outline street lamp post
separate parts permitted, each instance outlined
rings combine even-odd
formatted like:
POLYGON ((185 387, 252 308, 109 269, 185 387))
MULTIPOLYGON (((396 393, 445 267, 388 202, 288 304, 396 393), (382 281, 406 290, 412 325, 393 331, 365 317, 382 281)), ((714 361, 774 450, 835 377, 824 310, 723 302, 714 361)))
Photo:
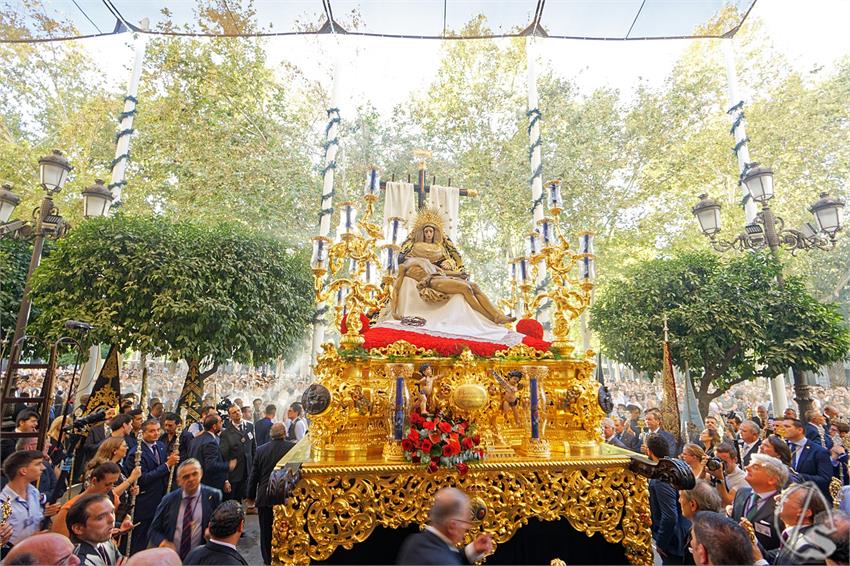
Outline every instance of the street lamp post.
MULTIPOLYGON (((703 232, 710 240, 712 247, 721 253, 731 250, 757 250, 767 247, 778 260, 778 250, 783 247, 794 254, 798 251, 815 249, 830 250, 836 246, 836 234, 842 227, 842 214, 845 203, 824 193, 809 209, 815 217, 817 229, 810 223, 806 223, 801 230, 786 228, 782 218, 774 215, 768 204, 774 194, 773 173, 771 169, 753 163, 742 180, 753 200, 761 206, 761 210, 752 223, 746 225, 744 231, 731 240, 723 240, 716 238, 721 228, 719 203, 705 194, 699 196, 700 201, 692 210, 698 221, 703 232)), ((813 407, 808 384, 804 380, 800 372, 794 371, 794 390, 801 418, 805 418, 806 411, 813 407)), ((781 272, 777 277, 778 284, 784 287, 784 280, 781 272)))
MULTIPOLYGON (((33 250, 26 278, 22 299, 17 318, 12 344, 12 352, 24 334, 28 320, 31 306, 30 295, 32 274, 40 263, 45 237, 49 235, 58 237, 62 235, 66 229, 65 221, 59 214, 53 202, 53 195, 61 190, 67 180, 72 167, 59 150, 55 150, 49 155, 39 159, 41 185, 46 193, 39 208, 34 211, 34 233, 33 250)), ((0 235, 15 232, 27 224, 21 220, 0 226, 0 235)), ((1 197, 4 203, 11 203, 16 199, 9 198, 10 191, 6 188, 1 197)), ((11 210, 7 213, 11 215, 11 210)))

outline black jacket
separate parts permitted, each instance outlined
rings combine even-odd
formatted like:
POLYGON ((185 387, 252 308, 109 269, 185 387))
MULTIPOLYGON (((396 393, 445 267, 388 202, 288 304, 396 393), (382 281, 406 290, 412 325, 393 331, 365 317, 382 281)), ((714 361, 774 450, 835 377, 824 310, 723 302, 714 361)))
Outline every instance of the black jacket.
POLYGON ((235 550, 229 547, 211 541, 194 549, 187 555, 183 562, 184 566, 219 565, 247 566, 248 564, 244 558, 235 550))
MULTIPOLYGON (((747 517, 753 525, 756 537, 762 548, 769 551, 778 548, 780 544, 780 537, 775 528, 774 520, 775 500, 771 495, 756 511, 750 510, 747 517)), ((740 487, 737 492, 733 503, 732 518, 736 523, 744 516, 744 510, 751 497, 752 487, 740 487)))
MULTIPOLYGON (((157 508, 149 529, 149 546, 156 547, 164 540, 172 541, 176 530, 179 507, 182 501, 183 491, 179 489, 170 492, 162 499, 157 508)), ((202 532, 207 528, 211 516, 216 507, 221 503, 222 493, 218 490, 201 484, 202 526, 202 532)))
POLYGON ((395 563, 402 565, 453 565, 470 564, 463 549, 457 550, 450 549, 446 542, 433 533, 427 530, 422 531, 408 536, 404 542, 395 563))
POLYGON ((679 556, 683 545, 683 533, 682 522, 686 520, 682 515, 678 500, 678 492, 668 483, 652 478, 649 483, 649 494, 650 514, 652 521, 651 531, 657 547, 662 552, 662 556, 679 556))
POLYGON ((220 448, 224 461, 237 460, 237 465, 228 475, 228 479, 233 483, 247 481, 248 479, 256 448, 253 424, 243 420, 241 424, 245 429, 243 433, 230 422, 224 428, 220 436, 220 448))
POLYGON ((258 447, 266 443, 270 440, 270 429, 273 423, 268 417, 264 417, 255 423, 256 443, 258 447))
POLYGON ((218 490, 223 491, 225 480, 227 480, 229 465, 223 458, 220 450, 218 441, 212 433, 206 431, 192 441, 190 451, 190 457, 197 459, 201 464, 203 472, 203 483, 218 490))
POLYGON ((253 464, 247 490, 247 499, 254 499, 257 507, 271 507, 267 493, 270 476, 276 465, 285 454, 296 444, 292 441, 280 439, 273 439, 258 448, 253 464))

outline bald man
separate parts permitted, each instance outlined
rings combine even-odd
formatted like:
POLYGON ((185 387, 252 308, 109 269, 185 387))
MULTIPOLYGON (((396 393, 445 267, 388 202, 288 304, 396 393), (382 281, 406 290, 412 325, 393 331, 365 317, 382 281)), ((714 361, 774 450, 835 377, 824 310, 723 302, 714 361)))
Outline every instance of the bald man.
POLYGON ((79 559, 74 553, 74 546, 68 538, 57 533, 43 533, 29 536, 14 546, 5 557, 3 564, 61 564, 69 566, 77 566, 81 563, 79 559))
POLYGON ((464 548, 458 549, 469 529, 474 523, 469 499, 463 492, 455 488, 443 488, 436 492, 432 507, 429 511, 428 524, 423 531, 411 535, 404 541, 397 560, 398 565, 449 565, 474 564, 494 550, 492 538, 488 533, 480 535, 464 548))
POLYGON ((161 547, 163 548, 152 548, 141 551, 131 556, 123 566, 148 566, 152 564, 159 566, 182 566, 182 562, 177 552, 170 548, 161 547))
POLYGON ((258 447, 251 469, 247 490, 247 500, 249 506, 255 503, 257 511, 260 530, 260 545, 263 558, 265 564, 271 564, 271 545, 273 514, 273 504, 267 493, 271 474, 282 457, 294 446, 295 442, 287 439, 287 431, 282 423, 274 423, 269 430, 270 441, 258 447))

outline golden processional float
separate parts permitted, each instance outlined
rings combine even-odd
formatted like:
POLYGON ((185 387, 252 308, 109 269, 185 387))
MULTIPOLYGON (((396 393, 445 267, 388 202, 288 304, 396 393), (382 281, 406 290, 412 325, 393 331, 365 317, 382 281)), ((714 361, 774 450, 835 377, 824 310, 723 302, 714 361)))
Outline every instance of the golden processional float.
MULTIPOLYGON (((303 396, 310 419, 309 434, 281 461, 269 487, 281 503, 275 507, 273 557, 278 563, 393 563, 404 536, 424 526, 433 495, 440 487, 457 486, 470 496, 476 516, 468 537, 490 532, 498 546, 488 563, 547 562, 558 557, 577 563, 652 563, 647 480, 641 475, 674 477, 681 472, 670 461, 656 467, 636 454, 602 443, 600 421, 612 407, 607 389, 594 378, 594 351, 576 352, 569 336, 571 325, 589 305, 593 283, 592 234, 582 233, 578 251, 574 251, 560 229, 561 198, 558 180, 546 184, 548 211, 526 241, 528 254, 511 261, 511 297, 500 304, 523 317, 515 325, 468 279, 459 254, 447 234, 439 211, 421 207, 406 239, 401 217, 387 217, 383 228, 371 220, 381 185, 374 169, 367 176, 364 214, 359 220, 354 202, 342 202, 336 242, 324 234, 313 238, 313 266, 317 304, 334 303, 336 327, 341 329, 339 345, 324 343, 315 368, 316 381, 303 396), (544 342, 542 326, 531 317, 547 298, 551 302, 553 343, 544 342), (537 285, 545 269, 549 285, 537 285), (477 341, 470 328, 487 337, 477 341)), ((426 182, 422 163, 418 187, 420 206, 426 182)))

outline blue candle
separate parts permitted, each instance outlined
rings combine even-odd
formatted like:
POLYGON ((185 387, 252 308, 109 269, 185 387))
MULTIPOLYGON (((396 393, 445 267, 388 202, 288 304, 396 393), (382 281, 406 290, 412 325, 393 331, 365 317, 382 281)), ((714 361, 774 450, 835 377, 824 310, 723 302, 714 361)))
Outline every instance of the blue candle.
POLYGON ((560 210, 564 207, 561 205, 563 205, 560 188, 560 180, 550 181, 549 188, 549 207, 560 210))
POLYGON ((405 416, 404 411, 404 380, 403 376, 398 376, 396 379, 395 403, 393 425, 393 431, 394 439, 398 441, 402 441, 405 416))
POLYGON ((367 178, 365 188, 365 193, 368 197, 368 195, 377 195, 380 187, 380 178, 377 169, 373 168, 367 173, 367 178))
POLYGON ((397 255, 394 248, 388 246, 386 249, 386 268, 389 275, 396 275, 398 270, 398 266, 397 255))
POLYGON ((536 377, 530 377, 530 409, 531 431, 531 439, 539 439, 539 414, 538 385, 538 381, 536 377))

